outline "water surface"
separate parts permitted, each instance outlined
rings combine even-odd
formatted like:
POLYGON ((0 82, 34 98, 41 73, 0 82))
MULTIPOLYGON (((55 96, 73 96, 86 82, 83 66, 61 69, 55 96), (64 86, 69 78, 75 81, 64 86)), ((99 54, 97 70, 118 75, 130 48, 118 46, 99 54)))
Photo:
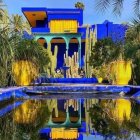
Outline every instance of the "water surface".
MULTIPOLYGON (((43 96, 36 96, 29 100, 24 100, 17 103, 17 101, 11 103, 12 107, 8 111, 9 104, 3 105, 0 111, 7 110, 7 112, 1 115, 0 120, 0 140, 43 140, 60 139, 91 140, 95 139, 100 140, 114 140, 118 139, 129 140, 140 140, 140 104, 135 101, 128 98, 122 98, 118 96, 110 96, 110 98, 100 98, 99 94, 98 97, 90 96, 87 98, 80 96, 80 98, 76 98, 76 96, 68 95, 69 96, 63 95, 59 96, 53 95, 44 98, 43 96)), ((102 97, 107 97, 106 95, 102 97)))

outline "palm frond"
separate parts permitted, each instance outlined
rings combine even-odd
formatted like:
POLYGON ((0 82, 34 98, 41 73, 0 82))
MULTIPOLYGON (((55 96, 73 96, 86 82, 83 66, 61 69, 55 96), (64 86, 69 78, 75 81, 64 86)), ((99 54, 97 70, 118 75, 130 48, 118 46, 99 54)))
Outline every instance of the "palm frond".
POLYGON ((135 0, 134 3, 134 7, 133 7, 135 14, 139 15, 140 13, 140 0, 135 0))
POLYGON ((121 15, 121 10, 122 12, 124 0, 113 0, 113 13, 118 14, 116 15, 121 15))
POLYGON ((97 0, 96 3, 96 9, 101 12, 106 12, 104 11, 108 9, 107 8, 111 5, 111 0, 97 0))
MULTIPOLYGON (((125 0, 94 0, 96 3, 96 9, 100 12, 104 12, 110 7, 114 8, 113 9, 113 13, 117 15, 121 15, 122 9, 123 9, 123 5, 125 0)), ((137 15, 140 14, 140 0, 132 0, 133 6, 132 5, 135 14, 137 15)))
POLYGON ((132 19, 132 23, 135 25, 136 25, 140 24, 140 14, 138 14, 137 17, 132 19))

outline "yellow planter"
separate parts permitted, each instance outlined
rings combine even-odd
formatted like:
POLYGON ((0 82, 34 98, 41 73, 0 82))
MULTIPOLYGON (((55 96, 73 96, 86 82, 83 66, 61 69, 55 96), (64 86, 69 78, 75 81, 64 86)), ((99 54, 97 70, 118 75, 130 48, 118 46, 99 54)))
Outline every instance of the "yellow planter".
POLYGON ((12 65, 12 71, 14 79, 17 85, 25 86, 29 85, 32 81, 32 80, 36 78, 38 74, 38 70, 37 68, 32 62, 24 60, 20 60, 22 61, 15 61, 12 65))
POLYGON ((115 84, 120 85, 127 85, 129 81, 131 78, 132 71, 131 66, 131 61, 117 61, 113 63, 112 62, 111 71, 112 76, 113 74, 115 84))
POLYGON ((98 79, 98 83, 102 83, 103 79, 102 77, 98 77, 100 78, 96 78, 98 79))

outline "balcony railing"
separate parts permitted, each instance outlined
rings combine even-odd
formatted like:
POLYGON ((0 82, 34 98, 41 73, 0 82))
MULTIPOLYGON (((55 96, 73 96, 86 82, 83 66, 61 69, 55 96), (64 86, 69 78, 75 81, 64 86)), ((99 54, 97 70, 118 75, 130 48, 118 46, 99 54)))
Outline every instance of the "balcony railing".
MULTIPOLYGON (((35 27, 31 29, 32 33, 51 33, 50 30, 50 28, 45 27, 41 28, 37 27, 35 27)), ((80 27, 77 29, 78 33, 81 33, 82 34, 82 38, 85 38, 86 33, 85 35, 86 32, 86 28, 80 27)), ((64 30, 64 33, 70 33, 70 30, 64 30)))

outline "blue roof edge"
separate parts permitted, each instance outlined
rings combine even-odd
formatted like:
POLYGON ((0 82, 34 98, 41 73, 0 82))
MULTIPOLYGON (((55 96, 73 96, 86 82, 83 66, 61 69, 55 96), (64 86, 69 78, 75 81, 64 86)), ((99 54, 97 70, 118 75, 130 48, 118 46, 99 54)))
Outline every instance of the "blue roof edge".
POLYGON ((66 11, 76 11, 83 12, 83 10, 81 9, 72 8, 68 9, 62 8, 53 8, 39 7, 22 7, 21 10, 22 8, 22 12, 29 11, 59 11, 57 10, 66 11))

